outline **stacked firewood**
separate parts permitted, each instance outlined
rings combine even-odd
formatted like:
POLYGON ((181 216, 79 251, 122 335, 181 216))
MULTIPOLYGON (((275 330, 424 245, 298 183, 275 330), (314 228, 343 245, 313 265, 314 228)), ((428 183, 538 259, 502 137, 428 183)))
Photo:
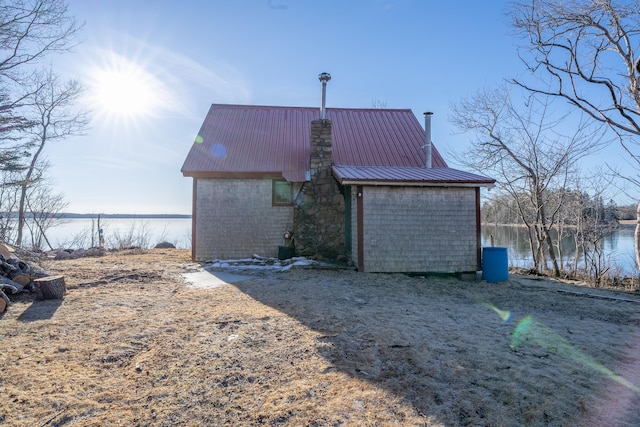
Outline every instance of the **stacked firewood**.
POLYGON ((45 271, 34 263, 28 263, 16 256, 14 249, 8 245, 0 242, 0 313, 4 312, 11 301, 8 295, 14 295, 23 292, 36 292, 39 299, 45 299, 62 298, 65 292, 64 281, 63 276, 49 277, 45 271))

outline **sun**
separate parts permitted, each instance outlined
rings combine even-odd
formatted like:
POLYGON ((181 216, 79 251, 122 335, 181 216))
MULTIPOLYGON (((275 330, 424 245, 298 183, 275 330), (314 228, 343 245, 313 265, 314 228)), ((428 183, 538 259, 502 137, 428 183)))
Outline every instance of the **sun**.
POLYGON ((136 63, 116 54, 111 54, 103 64, 94 66, 90 73, 89 94, 91 109, 100 114, 112 119, 122 119, 126 120, 153 116, 162 109, 165 102, 167 91, 162 83, 155 75, 136 63))
POLYGON ((102 109, 111 114, 120 115, 132 115, 145 114, 151 111, 154 105, 154 95, 149 84, 144 75, 134 70, 100 70, 96 76, 96 83, 95 94, 98 108, 102 109))

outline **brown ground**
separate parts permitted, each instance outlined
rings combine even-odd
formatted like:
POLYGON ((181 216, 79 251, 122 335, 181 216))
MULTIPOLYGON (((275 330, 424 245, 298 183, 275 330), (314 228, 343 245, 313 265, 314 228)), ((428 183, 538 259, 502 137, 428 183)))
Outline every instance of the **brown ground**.
POLYGON ((640 304, 622 300, 586 297, 584 292, 640 301, 640 294, 599 290, 515 275, 506 283, 359 273, 347 270, 295 269, 287 272, 243 271, 251 279, 211 289, 193 288, 180 275, 200 268, 184 249, 111 253, 105 257, 48 262, 48 272, 65 274, 68 290, 64 301, 34 301, 32 295, 20 295, 0 320, 0 423, 12 426, 196 426, 249 425, 294 426, 480 425, 503 426, 640 425, 640 304), (561 293, 560 289, 584 294, 561 293))

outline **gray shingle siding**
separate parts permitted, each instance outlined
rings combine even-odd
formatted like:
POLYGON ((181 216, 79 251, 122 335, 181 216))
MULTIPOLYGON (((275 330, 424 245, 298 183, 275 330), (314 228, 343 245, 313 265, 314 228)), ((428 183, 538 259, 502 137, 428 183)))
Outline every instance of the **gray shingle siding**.
MULTIPOLYGON (((452 273, 473 271, 477 270, 476 192, 475 188, 411 187, 365 186, 364 191, 363 207, 364 251, 364 270, 368 272, 429 272, 452 273)), ((357 225, 352 226, 354 249, 357 249, 357 225)), ((355 224, 358 212, 354 209, 352 216, 355 224)), ((357 264, 357 250, 352 253, 353 260, 357 264)), ((356 206, 355 199, 352 206, 356 206)))
POLYGON ((285 206, 272 206, 272 179, 197 179, 196 185, 195 228, 196 241, 195 250, 195 258, 198 262, 213 259, 229 259, 250 257, 254 254, 271 257, 278 256, 278 246, 283 244, 283 234, 285 230, 291 230, 293 225, 293 207, 285 206))

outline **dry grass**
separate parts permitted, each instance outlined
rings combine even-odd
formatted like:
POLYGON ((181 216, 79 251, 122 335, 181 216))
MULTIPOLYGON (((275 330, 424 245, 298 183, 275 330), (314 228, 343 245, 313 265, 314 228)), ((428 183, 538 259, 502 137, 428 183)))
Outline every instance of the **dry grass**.
MULTIPOLYGON (((34 301, 28 294, 15 301, 1 319, 0 423, 12 426, 102 426, 106 425, 183 426, 264 425, 281 426, 494 425, 640 425, 640 395, 635 387, 640 385, 640 304, 560 293, 556 289, 586 291, 574 285, 513 275, 509 282, 497 284, 442 278, 424 278, 327 270, 293 270, 285 273, 245 272, 251 279, 213 289, 187 287, 180 274, 197 268, 183 249, 111 253, 104 257, 50 262, 48 271, 67 275, 68 294, 63 301, 34 301)), ((597 290, 601 295, 640 299, 637 294, 597 290)))

